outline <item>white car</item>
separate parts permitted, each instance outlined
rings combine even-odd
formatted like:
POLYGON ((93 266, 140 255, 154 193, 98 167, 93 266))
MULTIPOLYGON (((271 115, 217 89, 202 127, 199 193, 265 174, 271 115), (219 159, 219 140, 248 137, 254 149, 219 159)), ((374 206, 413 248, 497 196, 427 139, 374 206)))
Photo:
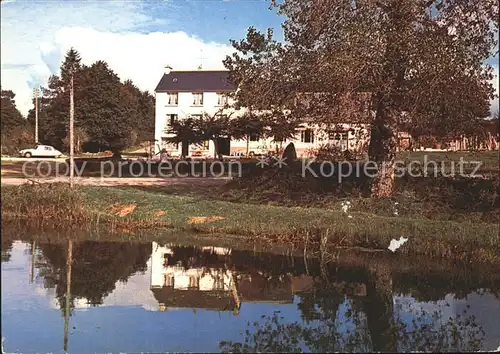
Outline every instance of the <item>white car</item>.
POLYGON ((269 150, 267 146, 265 145, 261 145, 254 148, 250 148, 249 151, 249 157, 262 156, 267 155, 269 152, 269 150))
POLYGON ((27 158, 34 157, 58 157, 64 155, 60 151, 51 146, 47 145, 36 145, 35 148, 28 149, 24 149, 19 152, 20 155, 27 158))

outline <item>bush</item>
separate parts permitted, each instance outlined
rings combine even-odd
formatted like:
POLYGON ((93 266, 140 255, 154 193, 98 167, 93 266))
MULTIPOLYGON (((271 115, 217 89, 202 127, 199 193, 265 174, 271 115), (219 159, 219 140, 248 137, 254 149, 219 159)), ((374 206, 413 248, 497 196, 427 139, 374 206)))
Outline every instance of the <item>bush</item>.
POLYGON ((59 183, 49 184, 26 184, 18 186, 1 186, 2 198, 2 215, 26 218, 62 220, 83 221, 87 219, 87 213, 84 208, 84 203, 83 196, 77 188, 72 188, 67 184, 59 183))
POLYGON ((315 156, 316 160, 321 161, 351 161, 358 160, 363 158, 363 153, 347 150, 343 151, 337 146, 330 144, 323 144, 317 149, 313 155, 315 156))
POLYGON ((10 133, 9 135, 5 134, 1 134, 1 153, 7 155, 15 155, 21 150, 27 148, 33 147, 34 143, 34 139, 33 135, 27 128, 23 127, 15 127, 10 133))

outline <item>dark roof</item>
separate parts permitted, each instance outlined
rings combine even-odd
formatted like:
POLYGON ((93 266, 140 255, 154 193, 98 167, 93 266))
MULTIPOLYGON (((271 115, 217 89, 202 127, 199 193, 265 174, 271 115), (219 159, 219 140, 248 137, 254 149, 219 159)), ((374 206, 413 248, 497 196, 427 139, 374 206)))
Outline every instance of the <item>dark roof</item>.
POLYGON ((185 290, 175 289, 171 287, 162 287, 160 288, 153 288, 151 289, 155 298, 160 304, 164 304, 168 308, 186 308, 209 309, 224 311, 232 311, 236 308, 236 304, 232 295, 231 291, 217 290, 207 291, 188 289, 185 290))
POLYGON ((172 71, 168 74, 164 74, 157 86, 154 92, 165 92, 169 91, 184 92, 192 92, 201 91, 205 92, 234 91, 236 87, 228 81, 229 75, 229 71, 207 71, 200 70, 196 71, 172 71))

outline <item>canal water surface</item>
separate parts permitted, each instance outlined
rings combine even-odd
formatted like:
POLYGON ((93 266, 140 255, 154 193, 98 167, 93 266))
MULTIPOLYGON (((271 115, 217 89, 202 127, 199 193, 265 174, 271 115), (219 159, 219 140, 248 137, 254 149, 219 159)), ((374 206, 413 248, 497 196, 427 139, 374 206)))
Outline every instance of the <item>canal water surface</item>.
POLYGON ((40 242, 2 239, 2 293, 1 310, 3 351, 9 353, 100 353, 258 351, 262 352, 329 351, 449 351, 494 350, 500 346, 500 286, 498 274, 490 269, 478 270, 465 265, 444 263, 426 265, 425 261, 394 261, 394 256, 340 254, 328 264, 284 254, 245 251, 216 247, 178 246, 174 244, 117 242, 75 241, 40 242))

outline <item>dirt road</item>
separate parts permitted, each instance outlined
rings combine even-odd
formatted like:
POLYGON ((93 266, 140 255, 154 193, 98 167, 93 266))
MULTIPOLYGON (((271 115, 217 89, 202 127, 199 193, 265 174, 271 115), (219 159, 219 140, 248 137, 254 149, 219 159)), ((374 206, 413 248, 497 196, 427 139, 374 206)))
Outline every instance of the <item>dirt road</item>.
MULTIPOLYGON (((125 177, 120 178, 114 177, 75 177, 75 185, 94 186, 160 186, 180 184, 191 184, 211 186, 212 185, 220 185, 226 183, 230 180, 230 177, 183 177, 161 178, 157 178, 141 177, 137 178, 125 177)), ((62 182, 69 183, 69 177, 43 178, 35 178, 31 179, 21 178, 15 178, 1 177, 1 185, 20 185, 26 183, 51 183, 62 182)))

